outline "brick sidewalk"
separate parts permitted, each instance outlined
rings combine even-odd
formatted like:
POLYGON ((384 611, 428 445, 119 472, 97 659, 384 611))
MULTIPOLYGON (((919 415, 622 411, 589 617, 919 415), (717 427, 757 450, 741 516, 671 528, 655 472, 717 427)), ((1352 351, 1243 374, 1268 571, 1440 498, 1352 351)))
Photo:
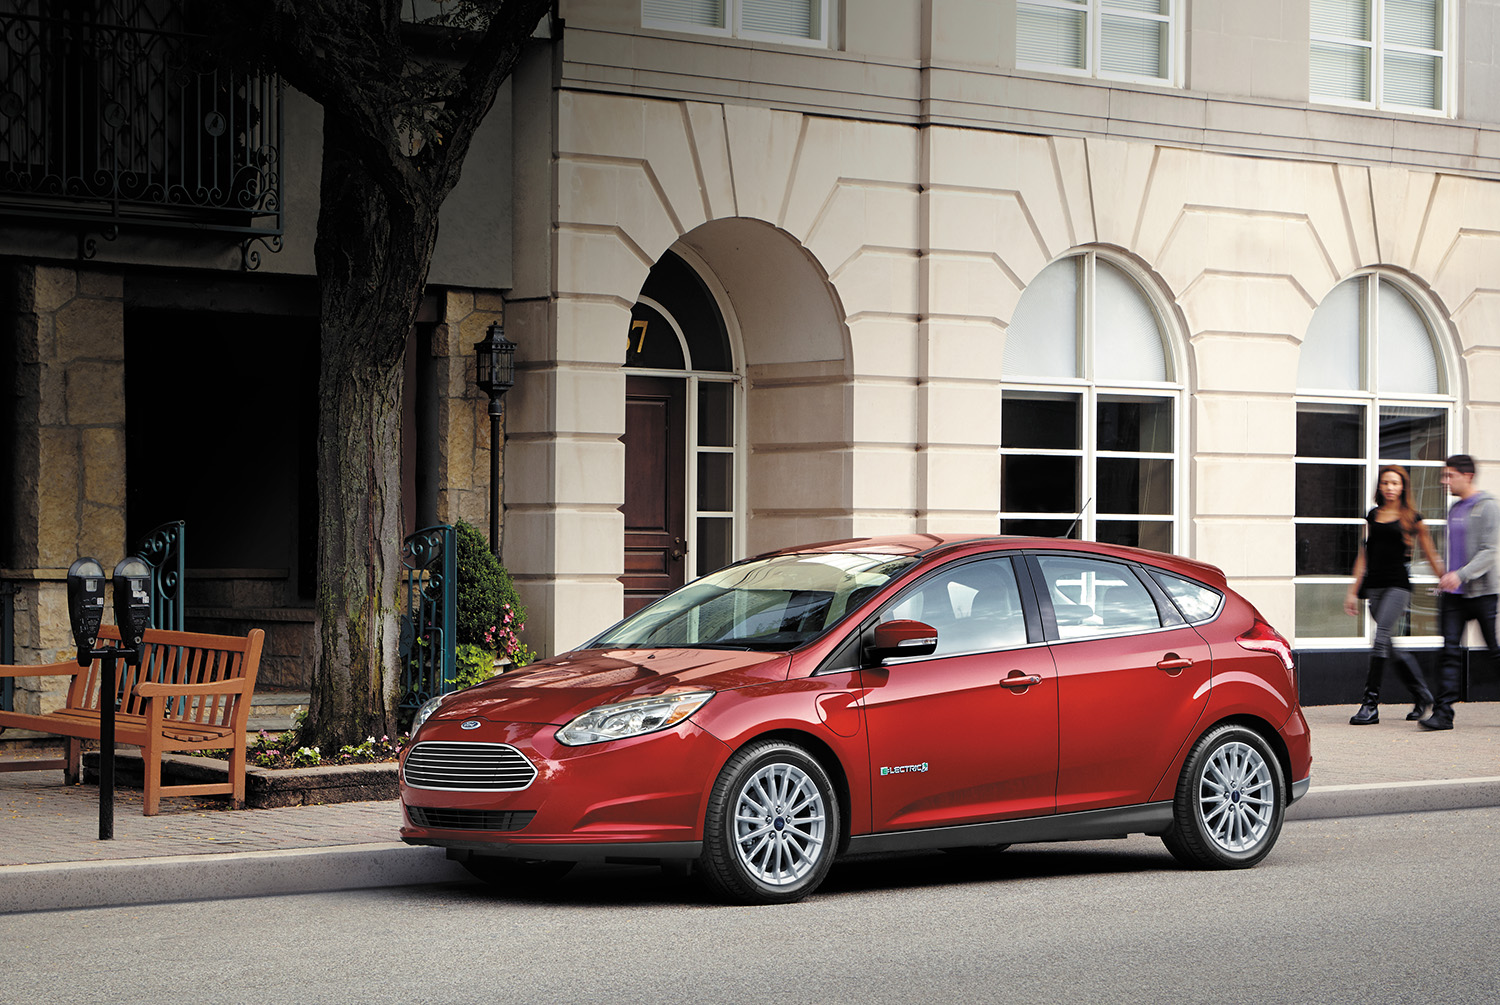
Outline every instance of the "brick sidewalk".
POLYGON ((399 841, 400 811, 396 801, 362 802, 231 812, 220 799, 164 798, 159 816, 142 817, 140 790, 116 788, 113 840, 100 842, 98 786, 63 786, 60 771, 0 772, 0 826, 5 838, 0 844, 0 867, 25 864, 98 861, 176 855, 303 849, 399 841))

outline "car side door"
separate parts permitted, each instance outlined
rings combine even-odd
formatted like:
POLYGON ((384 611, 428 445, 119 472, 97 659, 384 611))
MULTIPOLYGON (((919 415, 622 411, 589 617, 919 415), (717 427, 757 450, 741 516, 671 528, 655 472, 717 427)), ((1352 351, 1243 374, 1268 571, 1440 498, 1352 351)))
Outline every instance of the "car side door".
POLYGON ((1052 814, 1057 766, 1057 690, 1052 656, 1042 637, 1029 582, 1008 557, 984 557, 947 565, 909 587, 882 609, 874 623, 902 619, 921 621, 937 629, 937 649, 929 656, 869 663, 861 671, 870 760, 872 829, 877 832, 1052 814))
POLYGON ((1192 731, 1207 704, 1211 667, 1209 646, 1183 619, 1158 586, 1132 564, 1076 553, 1033 553, 1026 556, 1057 669, 1059 740, 1057 813, 1147 802, 1192 731))

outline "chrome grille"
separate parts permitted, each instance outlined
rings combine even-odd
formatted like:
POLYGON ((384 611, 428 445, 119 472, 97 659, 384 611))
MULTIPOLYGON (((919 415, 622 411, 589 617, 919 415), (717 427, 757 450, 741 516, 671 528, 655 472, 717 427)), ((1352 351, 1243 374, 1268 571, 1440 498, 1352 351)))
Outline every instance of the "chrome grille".
POLYGON ((499 811, 430 807, 406 806, 407 812, 414 824, 421 827, 456 830, 516 831, 528 825, 535 816, 535 811, 499 811))
POLYGON ((514 791, 527 788, 537 776, 537 769, 518 749, 508 744, 471 742, 430 742, 416 743, 406 758, 402 774, 408 786, 425 789, 468 791, 514 791))

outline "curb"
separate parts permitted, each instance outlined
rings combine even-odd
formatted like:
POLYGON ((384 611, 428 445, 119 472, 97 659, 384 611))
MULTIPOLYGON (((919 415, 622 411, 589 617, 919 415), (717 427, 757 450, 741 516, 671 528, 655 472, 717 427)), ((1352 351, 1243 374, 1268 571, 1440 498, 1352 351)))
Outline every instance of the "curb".
POLYGON ((134 859, 10 866, 0 869, 0 914, 68 909, 431 884, 467 880, 470 875, 458 864, 447 860, 443 849, 382 843, 311 849, 206 854, 134 859))
POLYGON ((1302 799, 1287 809, 1285 820, 1310 820, 1406 813, 1415 813, 1500 806, 1500 777, 1488 776, 1474 778, 1344 785, 1312 787, 1302 799))

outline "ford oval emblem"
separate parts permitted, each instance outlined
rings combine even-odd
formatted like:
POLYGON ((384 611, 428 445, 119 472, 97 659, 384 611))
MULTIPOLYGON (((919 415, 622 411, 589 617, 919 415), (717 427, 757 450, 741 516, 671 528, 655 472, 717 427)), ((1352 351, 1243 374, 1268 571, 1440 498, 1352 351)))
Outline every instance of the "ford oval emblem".
POLYGON ((466 730, 470 730, 478 728, 482 725, 479 720, 469 720, 462 723, 460 728, 466 730))

